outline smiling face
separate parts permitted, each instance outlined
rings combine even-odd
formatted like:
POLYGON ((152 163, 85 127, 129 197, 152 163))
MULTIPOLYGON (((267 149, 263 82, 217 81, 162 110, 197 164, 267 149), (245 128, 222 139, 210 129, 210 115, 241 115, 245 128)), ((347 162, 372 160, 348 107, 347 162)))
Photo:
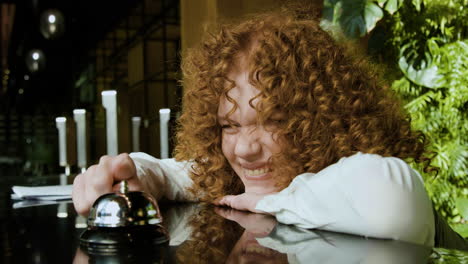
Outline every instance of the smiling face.
MULTIPOLYGON (((270 124, 260 125, 257 121, 257 112, 248 102, 260 92, 248 82, 248 71, 242 67, 237 67, 229 73, 227 77, 235 82, 235 87, 228 91, 228 96, 236 102, 237 107, 234 113, 228 114, 234 107, 233 103, 228 101, 225 97, 221 97, 218 112, 218 119, 222 129, 222 151, 233 169, 240 178, 245 187, 245 192, 249 192, 263 194, 278 191, 273 180, 269 162, 272 155, 279 153, 281 150, 280 144, 273 134, 274 128, 270 124)), ((254 99, 251 104, 255 107, 258 103, 258 99, 254 99)))

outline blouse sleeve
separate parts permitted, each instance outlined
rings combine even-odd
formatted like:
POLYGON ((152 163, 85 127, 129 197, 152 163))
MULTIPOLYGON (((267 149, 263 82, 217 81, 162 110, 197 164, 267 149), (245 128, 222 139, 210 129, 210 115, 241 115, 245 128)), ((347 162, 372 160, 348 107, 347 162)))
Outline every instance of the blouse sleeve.
POLYGON ((314 231, 306 230, 293 226, 278 224, 267 237, 256 238, 260 245, 287 254, 289 263, 311 263, 311 260, 316 260, 312 263, 361 263, 359 264, 372 263, 387 264, 394 263, 403 264, 426 263, 432 251, 430 247, 423 246, 399 241, 376 239, 366 239, 361 237, 332 232, 322 231, 314 231))
POLYGON ((391 157, 382 157, 378 155, 358 153, 350 157, 343 158, 337 163, 330 166, 316 174, 306 173, 297 176, 288 187, 276 194, 268 195, 257 203, 256 209, 275 215, 278 221, 285 224, 290 224, 309 229, 313 228, 377 238, 394 239, 430 246, 434 246, 434 217, 430 200, 425 190, 421 176, 406 163, 400 159, 391 157))
POLYGON ((145 191, 150 193, 158 200, 164 197, 164 198, 175 201, 194 201, 197 199, 186 189, 193 185, 193 181, 190 179, 191 162, 179 162, 172 159, 157 159, 145 153, 138 152, 136 153, 131 153, 130 156, 136 165, 137 175, 141 182, 145 191))

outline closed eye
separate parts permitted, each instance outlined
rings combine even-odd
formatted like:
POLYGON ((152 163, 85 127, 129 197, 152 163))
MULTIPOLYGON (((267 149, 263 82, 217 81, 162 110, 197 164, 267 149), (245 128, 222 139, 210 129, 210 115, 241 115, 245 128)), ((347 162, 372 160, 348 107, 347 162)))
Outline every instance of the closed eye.
POLYGON ((221 124, 221 129, 224 131, 234 131, 236 129, 240 127, 240 125, 236 123, 224 123, 226 124, 221 124))
POLYGON ((239 124, 235 122, 231 122, 229 123, 222 123, 221 126, 222 128, 227 127, 240 127, 240 124, 239 124))

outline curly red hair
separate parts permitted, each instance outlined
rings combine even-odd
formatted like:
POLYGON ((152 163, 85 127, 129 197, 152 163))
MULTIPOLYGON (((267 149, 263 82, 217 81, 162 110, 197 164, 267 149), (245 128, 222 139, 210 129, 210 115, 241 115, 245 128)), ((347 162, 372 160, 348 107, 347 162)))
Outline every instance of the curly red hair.
POLYGON ((383 82, 379 72, 366 58, 338 43, 320 27, 317 16, 285 10, 256 15, 234 24, 223 24, 213 33, 207 35, 199 46, 189 51, 183 62, 184 86, 183 111, 179 121, 175 159, 194 161, 192 176, 194 183, 193 192, 198 193, 201 200, 210 201, 226 194, 236 194, 242 192, 243 186, 224 156, 221 147, 221 129, 217 119, 218 104, 221 96, 225 96, 234 84, 226 76, 242 53, 247 56, 250 83, 260 91, 259 102, 256 107, 259 122, 266 122, 274 113, 281 112, 286 117, 275 132, 281 139, 285 151, 272 157, 272 170, 278 186, 285 188, 296 175, 306 172, 317 172, 345 157, 360 152, 398 157, 407 161, 428 162, 424 150, 425 140, 422 133, 411 131, 410 122, 397 99, 383 82))

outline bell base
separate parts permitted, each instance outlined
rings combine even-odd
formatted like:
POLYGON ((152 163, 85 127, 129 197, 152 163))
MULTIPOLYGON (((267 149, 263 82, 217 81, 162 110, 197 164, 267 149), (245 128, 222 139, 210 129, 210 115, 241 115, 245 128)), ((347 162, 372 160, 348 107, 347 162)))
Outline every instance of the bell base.
POLYGON ((111 228, 109 227, 93 227, 89 228, 83 232, 80 238, 80 247, 87 251, 90 254, 107 255, 105 254, 113 255, 116 253, 128 251, 143 247, 145 248, 159 246, 169 241, 169 237, 166 231, 162 226, 156 225, 148 225, 144 226, 116 227, 111 228))

